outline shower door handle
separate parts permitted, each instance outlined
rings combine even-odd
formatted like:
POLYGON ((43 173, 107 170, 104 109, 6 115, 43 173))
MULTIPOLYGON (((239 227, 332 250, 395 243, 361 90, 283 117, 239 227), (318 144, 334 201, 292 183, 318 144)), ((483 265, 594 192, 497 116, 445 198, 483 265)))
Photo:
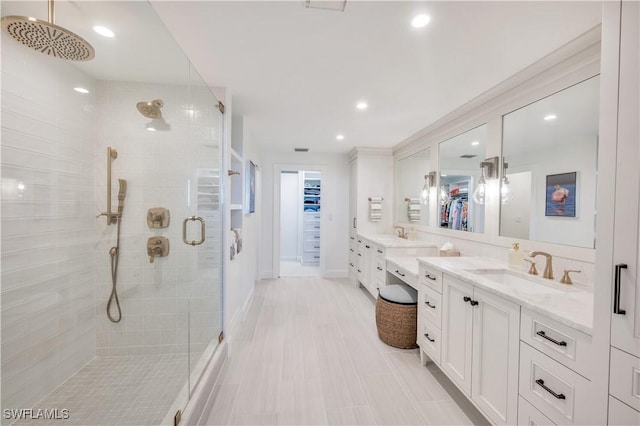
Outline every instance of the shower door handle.
POLYGON ((206 237, 205 230, 205 220, 201 217, 194 216, 190 216, 185 218, 183 222, 183 241, 185 244, 193 246, 200 245, 204 242, 206 237), (190 240, 192 241, 187 240, 187 223, 190 221, 200 221, 201 225, 201 233, 200 240, 190 240))

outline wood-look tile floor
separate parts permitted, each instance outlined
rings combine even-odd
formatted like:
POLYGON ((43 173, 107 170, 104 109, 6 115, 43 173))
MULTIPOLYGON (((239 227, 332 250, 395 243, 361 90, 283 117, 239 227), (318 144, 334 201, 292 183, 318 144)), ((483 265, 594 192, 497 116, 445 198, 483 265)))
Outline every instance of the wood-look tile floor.
POLYGON ((452 425, 489 424, 433 363, 426 367, 421 366, 418 350, 401 350, 388 346, 379 340, 376 329, 374 300, 362 289, 353 287, 344 279, 324 279, 316 277, 299 277, 257 282, 253 303, 246 320, 232 342, 230 355, 214 390, 216 396, 208 418, 202 423, 209 425, 306 425, 310 424, 351 425, 394 425, 409 424, 452 425))

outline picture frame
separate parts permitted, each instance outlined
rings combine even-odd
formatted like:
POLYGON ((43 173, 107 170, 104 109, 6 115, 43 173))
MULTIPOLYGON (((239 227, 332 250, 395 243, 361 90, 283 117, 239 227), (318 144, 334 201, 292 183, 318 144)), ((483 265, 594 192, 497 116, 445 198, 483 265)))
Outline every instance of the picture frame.
POLYGON ((252 161, 248 161, 247 168, 246 192, 247 196, 247 204, 246 213, 250 214, 255 212, 255 202, 256 180, 256 165, 252 161))
POLYGON ((545 207, 545 216, 564 217, 576 217, 577 172, 570 172, 566 173, 556 174, 546 176, 545 207))

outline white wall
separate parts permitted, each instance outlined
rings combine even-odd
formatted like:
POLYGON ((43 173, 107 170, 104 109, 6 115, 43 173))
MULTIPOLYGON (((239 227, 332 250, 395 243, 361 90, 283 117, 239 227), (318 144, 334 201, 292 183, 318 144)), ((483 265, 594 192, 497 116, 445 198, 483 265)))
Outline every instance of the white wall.
MULTIPOLYGON (((261 171, 262 169, 263 186, 262 195, 263 199, 260 268, 260 277, 265 278, 273 278, 273 254, 274 166, 290 164, 303 166, 307 170, 322 170, 322 213, 327 222, 322 223, 321 234, 321 259, 324 258, 325 274, 331 277, 347 277, 348 246, 349 164, 348 155, 336 154, 284 152, 268 151, 263 153, 261 171)), ((274 178, 279 179, 279 175, 274 178)))
POLYGON ((513 195, 511 200, 507 203, 501 205, 500 235, 529 240, 530 238, 530 217, 532 216, 531 205, 532 194, 531 177, 531 172, 525 170, 524 172, 512 173, 508 174, 509 186, 513 195))
POLYGON ((36 53, 2 36, 2 191, 1 224, 2 263, 1 348, 2 408, 29 408, 78 370, 95 355, 93 227, 96 211, 92 202, 93 178, 92 162, 94 129, 91 125, 95 117, 92 109, 93 95, 83 95, 72 91, 73 87, 82 86, 94 91, 94 82, 70 63, 36 53))
POLYGON ((301 207, 300 195, 301 191, 299 183, 300 181, 298 173, 281 173, 280 234, 280 260, 298 260, 299 254, 299 234, 300 226, 299 219, 301 207))

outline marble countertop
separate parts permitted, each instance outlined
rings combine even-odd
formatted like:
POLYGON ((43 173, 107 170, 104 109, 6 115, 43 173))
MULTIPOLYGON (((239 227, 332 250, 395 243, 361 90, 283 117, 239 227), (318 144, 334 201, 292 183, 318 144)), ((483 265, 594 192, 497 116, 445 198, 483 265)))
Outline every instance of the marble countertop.
POLYGON ((368 235, 358 234, 358 237, 369 241, 375 244, 382 246, 386 248, 399 248, 426 247, 430 248, 432 247, 436 248, 439 247, 435 244, 427 241, 413 240, 403 239, 398 237, 394 235, 368 235))
POLYGON ((529 275, 524 272, 509 268, 507 263, 484 257, 421 257, 416 260, 491 293, 518 304, 532 311, 539 313, 585 333, 591 336, 593 327, 593 312, 594 300, 592 291, 579 285, 565 285, 556 280, 554 281, 529 275), (496 270, 509 269, 509 274, 533 282, 515 282, 505 283, 473 272, 473 270, 496 270))

